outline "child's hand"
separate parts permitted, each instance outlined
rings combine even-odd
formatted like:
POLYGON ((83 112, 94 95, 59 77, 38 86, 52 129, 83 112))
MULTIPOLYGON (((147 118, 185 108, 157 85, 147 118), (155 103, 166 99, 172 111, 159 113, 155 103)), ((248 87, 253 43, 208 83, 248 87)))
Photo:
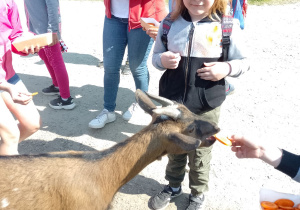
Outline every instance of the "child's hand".
POLYGON ((40 49, 40 46, 39 45, 35 46, 31 45, 30 49, 29 47, 28 49, 27 47, 21 52, 28 55, 29 53, 32 54, 38 53, 40 49))
POLYGON ((178 66, 181 59, 181 57, 179 53, 174 53, 170 51, 169 51, 162 53, 161 60, 163 67, 169 69, 176 69, 178 66))
POLYGON ((212 62, 210 63, 204 63, 204 66, 206 66, 202 68, 197 70, 197 74, 200 78, 205 80, 216 81, 220 80, 225 77, 230 73, 231 69, 231 65, 225 62, 212 62))
MULTIPOLYGON (((155 40, 156 40, 156 39, 158 32, 158 27, 150 27, 150 29, 149 27, 147 31, 146 29, 146 34, 148 35, 155 40)), ((143 29, 144 31, 144 28, 143 29)))
POLYGON ((59 43, 59 39, 57 33, 52 33, 52 43, 48 46, 52 46, 58 43, 59 43))

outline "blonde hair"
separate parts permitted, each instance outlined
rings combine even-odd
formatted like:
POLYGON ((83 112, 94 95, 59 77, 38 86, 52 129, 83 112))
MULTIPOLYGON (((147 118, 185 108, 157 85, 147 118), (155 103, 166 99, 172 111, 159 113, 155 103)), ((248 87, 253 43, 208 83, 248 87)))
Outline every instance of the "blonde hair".
MULTIPOLYGON (((212 19, 213 19, 212 15, 213 15, 219 19, 217 14, 218 12, 222 14, 226 14, 227 7, 228 3, 228 0, 214 0, 214 2, 208 13, 208 17, 212 19)), ((171 14, 171 19, 174 20, 178 18, 182 13, 183 11, 187 9, 184 4, 183 1, 184 0, 176 0, 175 7, 171 14)))

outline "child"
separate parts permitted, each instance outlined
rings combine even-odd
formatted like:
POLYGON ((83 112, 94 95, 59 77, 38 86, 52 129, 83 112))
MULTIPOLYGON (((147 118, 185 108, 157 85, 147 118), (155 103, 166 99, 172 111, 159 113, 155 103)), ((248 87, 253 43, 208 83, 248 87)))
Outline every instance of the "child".
POLYGON ((61 51, 61 45, 60 41, 61 37, 61 21, 59 5, 59 1, 57 0, 47 1, 49 0, 25 0, 25 7, 28 26, 29 31, 35 34, 41 34, 49 32, 53 33, 53 40, 52 44, 47 47, 43 48, 39 53, 40 58, 44 61, 52 79, 53 84, 48 87, 43 89, 42 93, 46 95, 61 95, 56 99, 50 101, 49 106, 54 109, 72 109, 77 105, 73 102, 73 98, 70 96, 69 81, 68 75, 61 51))
MULTIPOLYGON (((176 0, 174 10, 171 14, 172 23, 167 36, 167 50, 161 38, 157 38, 153 54, 153 65, 160 70, 166 70, 160 80, 159 85, 159 95, 183 104, 196 114, 203 115, 212 121, 218 123, 220 111, 220 106, 225 99, 226 90, 225 85, 225 80, 226 76, 237 77, 250 68, 246 61, 244 50, 241 45, 243 42, 240 35, 241 30, 236 20, 233 26, 228 55, 228 62, 219 62, 222 58, 222 31, 221 26, 222 14, 226 14, 227 0, 204 0, 200 1, 190 0, 176 0)), ((209 175, 212 146, 205 148, 199 148, 187 154, 177 155, 169 155, 169 161, 166 170, 166 179, 170 182, 161 192, 151 198, 150 205, 155 209, 161 209, 167 206, 172 199, 182 194, 181 183, 184 179, 187 160, 187 156, 189 159, 189 186, 191 190, 188 209, 203 209, 204 196, 204 192, 208 190, 209 175)), ((158 37, 161 37, 163 33, 163 24, 161 24, 158 33, 158 37)))
POLYGON ((13 0, 0 0, 0 30, 1 28, 0 38, 0 105, 0 155, 18 155, 18 143, 39 130, 41 123, 40 116, 33 103, 31 93, 29 93, 25 86, 13 69, 12 60, 12 52, 22 55, 26 55, 29 53, 34 53, 39 51, 38 47, 24 50, 20 53, 12 46, 12 42, 22 35, 22 30, 17 7, 13 0), (15 117, 18 121, 17 123, 15 117))

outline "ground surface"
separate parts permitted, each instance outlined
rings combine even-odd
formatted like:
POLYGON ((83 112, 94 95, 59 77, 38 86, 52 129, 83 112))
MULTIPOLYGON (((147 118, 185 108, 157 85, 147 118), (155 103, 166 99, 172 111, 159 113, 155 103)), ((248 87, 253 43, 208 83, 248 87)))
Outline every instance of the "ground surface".
MULTIPOLYGON (((261 137, 262 141, 268 141, 280 147, 299 154, 300 96, 299 92, 300 64, 300 32, 299 28, 300 20, 300 3, 281 6, 250 6, 246 23, 245 36, 251 62, 251 71, 239 78, 230 80, 236 87, 236 93, 228 97, 222 108, 220 127, 227 132, 253 134, 261 137)), ((50 108, 47 104, 53 97, 40 94, 34 97, 34 101, 39 111, 43 121, 43 126, 38 132, 20 144, 20 153, 35 153, 70 150, 100 150, 111 146, 138 131, 148 123, 150 118, 146 115, 136 116, 128 123, 122 120, 121 115, 134 100, 134 91, 133 80, 131 76, 122 76, 117 101, 117 121, 100 130, 93 130, 88 128, 88 122, 97 115, 102 108, 103 100, 103 68, 96 67, 102 51, 102 32, 104 11, 102 2, 61 1, 63 37, 69 48, 68 52, 63 55, 69 73, 71 92, 78 106, 72 111, 57 111, 50 108)), ((265 187, 288 193, 300 194, 299 185, 288 177, 258 160, 237 160, 229 148, 216 142, 213 149, 213 155, 206 209, 211 210, 251 210, 258 209, 258 197, 260 188, 265 187)), ((122 188, 113 201, 111 209, 125 210, 148 209, 148 201, 151 196, 160 191, 165 183, 164 172, 168 158, 164 157, 161 161, 157 161, 151 164, 132 180, 122 188)), ((39 92, 45 87, 51 84, 50 78, 45 66, 38 56, 32 56, 24 57, 14 56, 15 69, 31 92, 39 92)), ((184 209, 188 201, 188 180, 186 176, 183 186, 185 194, 173 201, 167 209, 184 209)), ((151 79, 150 92, 157 94, 158 80, 162 74, 154 69, 149 61, 151 79)))

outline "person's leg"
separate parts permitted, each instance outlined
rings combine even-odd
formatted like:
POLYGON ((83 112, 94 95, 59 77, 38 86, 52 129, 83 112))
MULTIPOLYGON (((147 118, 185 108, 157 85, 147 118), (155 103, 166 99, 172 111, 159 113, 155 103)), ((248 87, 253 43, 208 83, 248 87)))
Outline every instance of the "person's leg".
MULTIPOLYGON (((50 71, 54 72, 55 78, 56 78, 60 93, 60 96, 65 99, 68 99, 70 96, 69 79, 67 71, 62 55, 61 50, 60 43, 58 43, 50 47, 46 47, 44 48, 45 56, 46 59, 44 61, 47 66, 47 68, 49 67, 51 68, 47 70, 50 72, 50 71), (47 61, 48 65, 46 63, 47 61)), ((52 75, 51 75, 53 82, 53 83, 56 87, 55 81, 53 79, 52 75)))
POLYGON ((39 56, 44 62, 47 68, 52 80, 52 84, 56 87, 58 87, 58 83, 56 78, 54 70, 50 64, 47 57, 45 53, 45 48, 42 48, 39 52, 38 54, 39 56))
POLYGON ((154 196, 150 199, 150 204, 153 209, 164 209, 169 203, 172 199, 177 197, 181 195, 182 193, 181 184, 184 179, 185 173, 185 169, 187 161, 187 154, 183 154, 177 155, 173 154, 169 154, 168 156, 169 160, 166 170, 166 174, 165 178, 169 181, 169 185, 165 186, 163 190, 154 196))
POLYGON ((8 109, 2 98, 2 94, 0 92, 0 144, 0 155, 17 155, 18 153, 18 144, 20 136, 20 132, 18 128, 17 124, 13 116, 8 109))
MULTIPOLYGON (((23 105, 15 103, 14 103, 9 93, 3 91, 2 96, 3 100, 10 111, 17 119, 19 122, 18 126, 20 131, 20 136, 19 141, 22 141, 37 131, 38 131, 41 125, 41 119, 39 114, 32 100, 28 105, 23 105)), ((27 89, 21 80, 16 84, 16 88, 21 89, 19 90, 27 91, 27 89)))
POLYGON ((128 23, 126 20, 113 17, 110 19, 105 16, 103 35, 103 53, 104 75, 104 108, 111 112, 115 110, 116 104, 116 100, 120 79, 120 69, 125 50, 127 43, 127 37, 128 23))
MULTIPOLYGON (((190 169, 189 174, 189 185, 191 192, 189 199, 189 208, 198 207, 195 209, 202 209, 204 205, 204 192, 208 190, 209 175, 210 169, 210 163, 212 156, 211 152, 213 145, 209 147, 200 147, 193 151, 188 153, 189 161, 188 165, 190 169)), ((218 124, 220 112, 220 107, 218 107, 211 111, 202 114, 203 118, 218 124)))
POLYGON ((129 32, 127 32, 128 34, 128 49, 129 63, 132 74, 134 78, 136 89, 140 89, 146 92, 148 91, 149 79, 149 73, 147 65, 148 58, 153 44, 153 39, 150 38, 142 29, 143 28, 139 28, 137 29, 133 29, 129 32))
POLYGON ((166 169, 166 173, 165 177, 169 182, 169 186, 176 188, 181 186, 182 181, 184 180, 185 174, 185 169, 187 162, 187 154, 181 154, 177 155, 173 154, 169 154, 168 156, 169 160, 166 169))

